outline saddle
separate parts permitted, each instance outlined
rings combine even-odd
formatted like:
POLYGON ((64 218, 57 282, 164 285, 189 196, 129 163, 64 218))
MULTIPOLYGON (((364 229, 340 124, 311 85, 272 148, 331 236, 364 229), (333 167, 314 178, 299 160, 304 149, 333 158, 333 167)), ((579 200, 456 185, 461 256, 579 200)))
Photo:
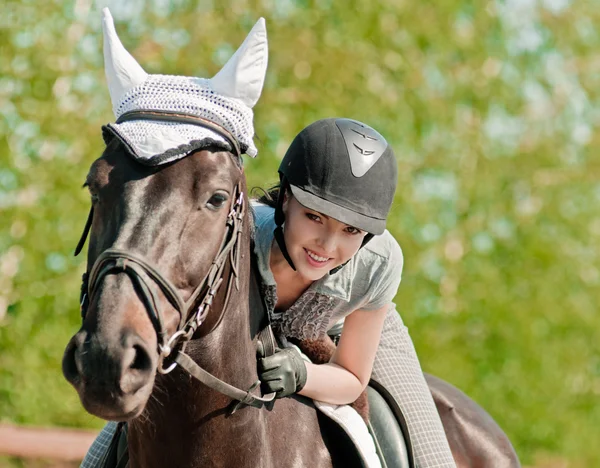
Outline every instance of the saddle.
MULTIPOLYGON (((403 413, 395 400, 385 387, 372 378, 364 393, 351 405, 332 405, 303 398, 304 403, 313 406, 317 409, 322 436, 332 456, 335 466, 369 468, 378 467, 410 468, 414 467, 414 459, 407 426, 403 413), (342 460, 336 460, 337 451, 343 453, 342 460)), ((332 336, 314 340, 289 340, 286 346, 294 345, 311 361, 316 364, 328 362, 332 355, 339 337, 335 332, 332 336)), ((259 335, 261 340, 266 333, 263 329, 259 335)))

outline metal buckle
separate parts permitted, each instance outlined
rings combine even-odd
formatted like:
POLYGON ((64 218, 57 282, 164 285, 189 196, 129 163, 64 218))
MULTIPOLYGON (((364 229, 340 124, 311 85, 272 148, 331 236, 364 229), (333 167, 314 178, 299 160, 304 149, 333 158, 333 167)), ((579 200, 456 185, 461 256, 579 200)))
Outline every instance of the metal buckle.
POLYGON ((201 321, 201 315, 204 310, 204 304, 201 304, 198 308, 195 319, 198 327, 202 322, 201 321))
POLYGON ((172 350, 172 346, 179 337, 185 335, 186 332, 183 330, 179 330, 172 335, 164 346, 160 344, 159 343, 159 348, 161 357, 167 357, 171 354, 172 350))
POLYGON ((236 209, 239 206, 243 206, 244 197, 243 199, 244 193, 242 192, 241 191, 229 214, 228 213, 228 217, 232 217, 235 215, 236 209))
POLYGON ((157 367, 157 371, 161 374, 165 375, 171 372, 177 365, 177 364, 178 363, 174 362, 166 369, 165 370, 162 366, 162 362, 163 364, 164 360, 161 360, 158 365, 157 367))
POLYGON ((183 330, 179 330, 172 335, 164 346, 160 344, 158 345, 159 351, 159 362, 157 367, 157 371, 162 374, 168 374, 177 366, 177 362, 173 362, 168 368, 164 369, 162 365, 165 359, 170 355, 173 350, 173 346, 178 339, 187 333, 183 330))

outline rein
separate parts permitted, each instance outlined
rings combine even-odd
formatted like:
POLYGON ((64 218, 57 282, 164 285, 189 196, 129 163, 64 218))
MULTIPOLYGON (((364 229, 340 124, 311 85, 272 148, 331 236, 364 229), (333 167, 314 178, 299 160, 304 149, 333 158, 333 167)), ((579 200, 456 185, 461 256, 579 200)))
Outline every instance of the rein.
MULTIPOLYGON (((222 311, 218 319, 207 334, 213 331, 220 323, 227 308, 233 287, 239 288, 240 237, 242 233, 245 212, 244 195, 238 182, 235 189, 233 205, 227 219, 227 227, 220 248, 207 273, 188 299, 184 301, 175 287, 152 265, 140 256, 121 249, 107 249, 99 255, 89 273, 83 274, 80 299, 82 320, 86 317, 88 308, 103 279, 110 274, 127 274, 143 302, 157 335, 159 359, 157 369, 160 374, 169 374, 178 364, 192 376, 204 384, 238 402, 230 412, 234 413, 242 404, 259 408, 275 399, 275 393, 266 394, 263 398, 252 393, 261 384, 259 379, 246 391, 235 387, 217 378, 202 368, 185 353, 186 346, 207 317, 215 297, 224 281, 223 275, 228 259, 230 266, 226 295, 222 311), (158 286, 169 302, 180 315, 180 322, 174 334, 168 337, 158 299, 152 283, 158 286)), ((92 206, 80 240, 77 245, 75 255, 80 253, 91 228, 93 216, 92 206)), ((227 139, 236 140, 229 135, 227 139)))

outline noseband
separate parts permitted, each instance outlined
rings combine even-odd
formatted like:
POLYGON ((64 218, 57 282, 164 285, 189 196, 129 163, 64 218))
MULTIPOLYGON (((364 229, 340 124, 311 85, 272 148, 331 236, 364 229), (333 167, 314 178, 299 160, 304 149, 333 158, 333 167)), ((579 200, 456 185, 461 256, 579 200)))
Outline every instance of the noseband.
MULTIPOLYGON (((82 319, 84 321, 89 306, 104 278, 110 274, 127 274, 143 302, 157 335, 158 351, 159 358, 157 368, 159 373, 166 374, 172 371, 178 364, 195 378, 211 388, 222 393, 238 402, 233 408, 232 412, 244 405, 260 407, 276 398, 274 393, 260 397, 251 393, 261 384, 258 380, 246 391, 236 388, 222 381, 203 369, 185 353, 186 346, 207 317, 214 299, 224 281, 223 275, 228 259, 230 267, 225 298, 221 313, 214 325, 205 334, 212 332, 220 323, 226 310, 234 284, 239 290, 240 237, 242 233, 245 213, 244 195, 238 182, 234 190, 233 205, 227 219, 226 230, 220 248, 207 273, 188 299, 184 302, 176 287, 152 265, 140 256, 121 249, 107 249, 99 255, 89 273, 83 274, 80 300, 82 319), (156 292, 151 283, 157 285, 172 306, 176 309, 180 316, 180 322, 174 334, 168 337, 156 292), (168 360, 172 361, 166 366, 168 360)), ((79 254, 90 230, 93 218, 93 206, 74 254, 79 254)))

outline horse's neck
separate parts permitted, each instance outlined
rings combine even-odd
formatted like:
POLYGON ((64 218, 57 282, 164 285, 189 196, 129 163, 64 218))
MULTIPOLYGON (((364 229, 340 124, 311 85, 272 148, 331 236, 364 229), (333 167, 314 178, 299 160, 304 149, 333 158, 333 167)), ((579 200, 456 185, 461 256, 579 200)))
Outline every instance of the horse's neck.
MULTIPOLYGON (((254 434, 255 444, 259 444, 264 430, 264 420, 256 409, 247 407, 241 408, 232 416, 228 416, 232 403, 229 398, 207 387, 179 368, 166 376, 158 376, 153 394, 143 415, 130 424, 130 446, 132 466, 200 466, 199 459, 205 467, 218 454, 220 462, 230 452, 232 457, 236 456, 230 448, 233 440, 248 440, 248 434, 254 434)), ((218 378, 240 389, 247 390, 257 381, 256 354, 248 307, 248 292, 242 279, 250 276, 249 265, 240 272, 240 291, 233 290, 229 305, 219 326, 207 336, 190 342, 186 351, 197 364, 218 378)))

